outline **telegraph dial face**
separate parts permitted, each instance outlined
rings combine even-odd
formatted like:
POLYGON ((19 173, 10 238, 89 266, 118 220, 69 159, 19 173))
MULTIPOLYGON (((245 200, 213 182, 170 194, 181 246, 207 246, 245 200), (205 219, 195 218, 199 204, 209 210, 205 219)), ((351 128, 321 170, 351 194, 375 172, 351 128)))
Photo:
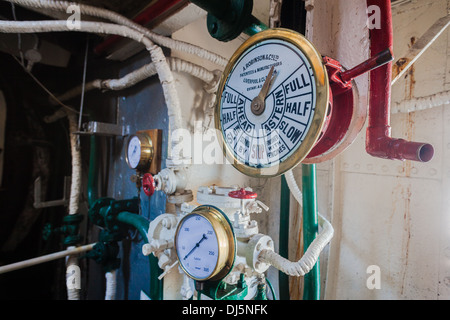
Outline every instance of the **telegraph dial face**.
POLYGON ((224 72, 218 93, 218 104, 215 111, 216 128, 218 131, 225 155, 235 168, 248 176, 265 177, 277 176, 295 167, 305 158, 317 142, 324 124, 328 106, 329 94, 328 78, 320 55, 308 40, 298 33, 285 29, 271 29, 259 33, 247 40, 234 54, 224 72))

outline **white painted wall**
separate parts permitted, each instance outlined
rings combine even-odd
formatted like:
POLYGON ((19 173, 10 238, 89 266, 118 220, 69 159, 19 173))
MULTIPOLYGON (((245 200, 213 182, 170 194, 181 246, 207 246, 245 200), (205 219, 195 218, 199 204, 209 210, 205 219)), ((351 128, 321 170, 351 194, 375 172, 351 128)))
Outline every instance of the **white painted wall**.
MULTIPOLYGON (((432 161, 426 164, 384 160, 371 157, 365 153, 365 127, 361 132, 354 144, 334 160, 318 165, 319 210, 330 219, 335 229, 335 237, 321 258, 322 296, 328 299, 449 299, 450 294, 450 113, 445 106, 408 114, 394 114, 391 120, 393 137, 428 142, 434 145, 436 154, 432 161), (367 269, 371 265, 379 266, 381 274, 381 290, 369 290, 366 285, 367 269)), ((369 41, 366 23, 366 0, 322 0, 316 1, 308 19, 308 36, 323 55, 328 55, 339 60, 344 66, 351 67, 368 58, 369 41)), ((393 86, 393 103, 450 90, 449 32, 447 31, 414 66, 414 83, 411 87, 411 74, 393 86)), ((189 187, 195 191, 198 186, 210 184, 252 186, 260 193, 261 199, 271 207, 271 216, 259 216, 261 230, 270 234, 278 242, 279 179, 249 179, 229 166, 197 166, 193 167, 189 187)), ((449 11, 449 0, 414 0, 394 9, 395 51, 397 58, 406 53, 412 37, 419 38, 428 27, 449 11)), ((187 127, 194 131, 195 121, 203 120, 205 95, 199 82, 183 74, 176 74, 177 81, 187 127)), ((228 43, 220 43, 207 34, 205 16, 172 34, 174 38, 190 42, 229 57, 243 41, 243 37, 228 43)), ((360 105, 367 105, 368 76, 363 76, 357 79, 360 105)), ((257 0, 254 14, 263 21, 268 22, 269 0, 257 0)), ((298 208, 293 204, 292 239, 298 238, 300 218, 294 215, 298 208)), ((174 51, 173 55, 196 62, 212 70, 215 66, 174 51)), ((292 259, 300 254, 301 244, 294 239, 291 248, 292 259)), ((276 273, 272 268, 268 276, 276 283, 276 273)), ((294 170, 300 178, 301 168, 294 170)), ((292 296, 299 297, 294 290, 292 296)))
MULTIPOLYGON (((365 131, 361 132, 356 142, 327 168, 325 163, 322 175, 334 176, 332 190, 326 178, 320 182, 323 194, 333 190, 332 196, 320 197, 322 207, 332 207, 332 221, 337 234, 331 244, 325 298, 330 299, 449 299, 449 225, 450 213, 448 208, 449 194, 449 134, 448 129, 449 113, 444 105, 433 109, 407 114, 391 115, 392 137, 431 143, 435 148, 435 159, 425 164, 407 161, 403 162, 377 159, 365 154, 365 131), (369 276, 366 271, 370 265, 378 265, 381 273, 381 289, 369 290, 365 284, 369 276), (324 202, 326 198, 333 199, 332 204, 324 202)), ((448 30, 414 66, 413 82, 411 86, 411 74, 393 86, 392 103, 429 95, 448 90, 448 30)), ((418 38, 439 18, 448 13, 449 1, 413 1, 393 9, 394 33, 394 53, 398 59, 407 52, 411 37, 418 38)), ((340 26, 348 39, 358 34, 357 29, 346 29, 335 10, 330 24, 340 26)), ((333 48, 338 55, 346 51, 351 52, 344 40, 333 48)), ((347 11, 340 10, 344 23, 352 17, 347 11)), ((352 1, 356 4, 364 1, 352 1)), ((314 28, 315 36, 318 28, 314 28)))

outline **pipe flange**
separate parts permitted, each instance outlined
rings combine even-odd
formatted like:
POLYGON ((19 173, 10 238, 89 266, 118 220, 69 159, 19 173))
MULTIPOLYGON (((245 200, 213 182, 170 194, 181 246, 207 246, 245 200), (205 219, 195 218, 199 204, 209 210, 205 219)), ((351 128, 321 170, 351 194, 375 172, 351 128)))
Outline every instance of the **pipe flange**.
POLYGON ((263 262, 259 261, 258 258, 260 254, 263 250, 269 250, 274 251, 274 244, 273 240, 269 236, 261 234, 257 234, 250 239, 248 243, 248 248, 249 248, 246 252, 246 256, 247 264, 251 266, 257 273, 262 273, 268 270, 270 264, 263 262))
POLYGON ((234 39, 240 35, 251 23, 253 6, 253 0, 230 0, 230 9, 225 19, 217 19, 214 15, 210 14, 207 15, 207 27, 209 32, 212 37, 220 41, 226 42, 234 39))
POLYGON ((105 223, 104 218, 100 211, 103 207, 109 207, 114 201, 114 199, 110 198, 101 198, 97 200, 96 200, 89 210, 88 215, 89 215, 89 219, 96 225, 103 228, 105 227, 105 223))
POLYGON ((178 204, 187 203, 193 201, 193 195, 192 190, 184 190, 184 192, 183 193, 179 193, 177 192, 168 196, 167 199, 168 202, 174 204, 178 204))

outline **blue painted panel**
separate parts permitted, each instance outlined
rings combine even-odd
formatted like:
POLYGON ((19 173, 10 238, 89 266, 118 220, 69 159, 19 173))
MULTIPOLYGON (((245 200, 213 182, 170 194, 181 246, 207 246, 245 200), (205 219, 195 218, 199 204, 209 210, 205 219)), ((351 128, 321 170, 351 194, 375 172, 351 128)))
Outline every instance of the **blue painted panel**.
MULTIPOLYGON (((163 129, 163 135, 162 168, 164 168, 167 155, 167 143, 168 121, 167 110, 161 86, 157 77, 157 75, 121 92, 120 91, 118 119, 119 124, 129 127, 130 135, 140 130, 155 129, 163 129)), ((120 256, 122 263, 118 273, 116 299, 139 300, 141 290, 149 294, 150 287, 150 273, 149 258, 142 254, 142 247, 144 243, 138 234, 130 234, 130 238, 122 241, 120 256)), ((130 180, 130 176, 135 173, 126 164, 125 157, 126 139, 117 139, 115 147, 116 152, 113 156, 113 176, 110 181, 114 181, 114 190, 110 190, 110 195, 116 199, 127 199, 138 196, 135 184, 130 180)), ((166 198, 165 193, 158 191, 149 199, 141 190, 140 195, 142 211, 141 215, 150 220, 165 212, 166 198)), ((131 62, 120 70, 120 77, 125 75, 151 61, 149 57, 145 55, 131 62)))

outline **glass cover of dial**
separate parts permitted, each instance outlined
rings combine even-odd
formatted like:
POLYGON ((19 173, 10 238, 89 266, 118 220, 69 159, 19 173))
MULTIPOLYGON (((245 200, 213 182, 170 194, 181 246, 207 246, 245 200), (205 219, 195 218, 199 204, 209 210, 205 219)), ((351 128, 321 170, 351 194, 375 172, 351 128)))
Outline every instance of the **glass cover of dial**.
POLYGON ((190 276, 196 279, 207 279, 214 271, 218 262, 219 247, 217 237, 212 225, 205 217, 197 214, 193 214, 184 220, 178 231, 176 247, 178 258, 184 269, 190 276))
POLYGON ((284 161, 298 149, 309 130, 314 117, 316 102, 316 85, 315 76, 310 62, 299 48, 287 41, 279 39, 268 39, 255 44, 246 50, 238 60, 227 79, 221 97, 220 120, 224 140, 234 157, 242 163, 255 168, 265 168, 277 165, 284 161), (253 100, 260 92, 273 65, 274 69, 274 80, 265 98, 265 109, 263 113, 258 115, 253 112, 251 106, 253 100))
POLYGON ((141 144, 139 139, 137 136, 133 136, 129 142, 127 151, 128 163, 131 168, 136 168, 138 165, 140 161, 141 157, 141 144))

